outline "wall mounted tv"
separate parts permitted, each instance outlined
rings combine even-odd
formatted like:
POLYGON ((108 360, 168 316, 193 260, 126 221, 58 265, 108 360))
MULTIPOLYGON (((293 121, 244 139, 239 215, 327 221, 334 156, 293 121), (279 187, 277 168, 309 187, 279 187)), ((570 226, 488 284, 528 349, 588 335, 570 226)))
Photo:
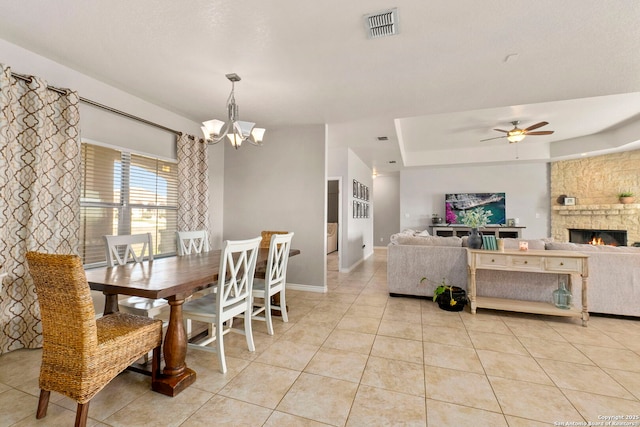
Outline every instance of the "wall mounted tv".
POLYGON ((461 212, 478 207, 482 207, 493 214, 489 218, 489 223, 498 225, 506 223, 505 193, 453 193, 445 195, 445 220, 447 224, 462 224, 461 212))

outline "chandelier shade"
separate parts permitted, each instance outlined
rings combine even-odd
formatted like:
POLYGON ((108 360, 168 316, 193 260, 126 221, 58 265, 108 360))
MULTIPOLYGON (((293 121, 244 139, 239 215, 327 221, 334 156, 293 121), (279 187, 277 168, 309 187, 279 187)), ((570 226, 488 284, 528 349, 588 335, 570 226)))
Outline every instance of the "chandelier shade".
POLYGON ((216 144, 227 137, 234 148, 239 148, 244 141, 248 142, 254 145, 261 146, 266 129, 262 128, 256 128, 253 122, 242 121, 238 120, 238 106, 235 100, 234 87, 236 82, 241 80, 237 74, 234 73, 225 75, 232 83, 232 89, 227 101, 228 119, 226 122, 218 119, 214 119, 203 122, 202 130, 206 140, 210 144, 216 144))

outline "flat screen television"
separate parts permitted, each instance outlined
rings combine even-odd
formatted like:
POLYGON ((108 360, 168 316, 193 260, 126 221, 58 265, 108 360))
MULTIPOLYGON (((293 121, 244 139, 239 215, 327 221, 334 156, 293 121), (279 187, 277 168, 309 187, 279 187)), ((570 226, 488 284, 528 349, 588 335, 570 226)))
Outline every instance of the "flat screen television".
POLYGON ((490 224, 501 225, 506 223, 505 193, 452 193, 445 195, 445 220, 447 224, 462 224, 462 220, 460 216, 461 212, 478 207, 482 207, 493 214, 489 218, 490 224))

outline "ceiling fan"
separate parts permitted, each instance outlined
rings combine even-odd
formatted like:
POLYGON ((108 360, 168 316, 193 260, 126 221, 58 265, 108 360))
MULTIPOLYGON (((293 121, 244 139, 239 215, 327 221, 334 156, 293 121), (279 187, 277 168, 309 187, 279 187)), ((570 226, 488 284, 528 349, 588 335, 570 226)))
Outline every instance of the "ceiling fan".
POLYGON ((511 130, 493 129, 493 130, 506 133, 506 135, 492 138, 485 139, 481 140, 481 142, 495 139, 504 138, 506 137, 510 143, 516 143, 522 140, 529 135, 549 135, 554 133, 554 131, 539 131, 531 132, 534 130, 544 126, 549 123, 545 121, 534 124, 524 129, 518 128, 519 121, 512 121, 514 128, 511 130))

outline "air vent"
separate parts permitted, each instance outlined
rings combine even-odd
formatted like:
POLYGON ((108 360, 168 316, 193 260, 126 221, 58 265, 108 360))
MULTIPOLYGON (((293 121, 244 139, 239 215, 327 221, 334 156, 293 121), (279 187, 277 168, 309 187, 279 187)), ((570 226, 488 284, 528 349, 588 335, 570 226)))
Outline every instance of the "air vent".
POLYGON ((392 160, 387 162, 390 164, 394 164, 397 162, 394 160, 392 160))
POLYGON ((368 34, 368 38, 376 38, 398 34, 398 19, 397 8, 392 9, 372 14, 365 15, 365 23, 368 34))
POLYGON ((388 141, 388 137, 386 136, 378 136, 377 139, 379 141, 388 141))

